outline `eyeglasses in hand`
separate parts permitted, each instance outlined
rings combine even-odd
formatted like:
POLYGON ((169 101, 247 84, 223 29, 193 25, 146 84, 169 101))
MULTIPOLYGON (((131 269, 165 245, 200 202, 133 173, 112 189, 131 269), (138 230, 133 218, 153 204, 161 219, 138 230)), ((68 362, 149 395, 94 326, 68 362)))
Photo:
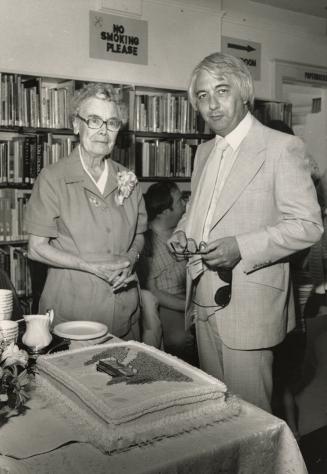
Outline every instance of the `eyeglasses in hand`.
POLYGON ((206 252, 207 250, 207 246, 206 242, 202 241, 201 241, 198 246, 196 242, 193 238, 187 238, 186 240, 186 244, 184 248, 180 250, 178 249, 174 246, 173 242, 171 242, 171 246, 173 249, 174 253, 178 256, 182 256, 186 258, 195 255, 200 255, 206 252))
POLYGON ((100 129, 105 123, 107 131, 111 131, 114 132, 119 130, 122 124, 121 120, 117 118, 110 118, 106 121, 102 120, 100 117, 96 116, 92 116, 86 119, 78 114, 76 116, 84 122, 85 122, 90 129, 100 129))

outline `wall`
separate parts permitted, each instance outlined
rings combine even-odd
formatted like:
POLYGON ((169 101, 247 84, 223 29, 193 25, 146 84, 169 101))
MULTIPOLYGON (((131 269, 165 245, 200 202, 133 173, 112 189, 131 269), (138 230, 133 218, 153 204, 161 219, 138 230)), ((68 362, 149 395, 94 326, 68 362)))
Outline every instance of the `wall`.
POLYGON ((326 67, 327 63, 327 51, 326 20, 320 18, 292 12, 246 0, 223 0, 222 7, 225 12, 222 22, 222 35, 261 43, 262 62, 261 79, 256 84, 256 96, 264 98, 279 98, 275 80, 276 73, 275 60, 281 60, 326 67))
MULTIPOLYGON (((141 3, 143 7, 143 15, 139 18, 148 21, 149 41, 149 62, 147 66, 89 58, 89 10, 97 10, 100 2, 95 0, 0 0, 0 71, 20 72, 63 77, 73 77, 89 80, 100 80, 154 85, 165 87, 185 88, 192 69, 203 56, 220 48, 220 1, 214 0, 189 0, 184 2, 165 0, 145 0, 141 3)), ((113 0, 106 0, 106 6, 123 4, 113 0)))
POLYGON ((162 87, 185 88, 192 68, 205 55, 220 48, 220 35, 258 42, 262 44, 262 62, 261 79, 256 84, 257 97, 276 98, 274 59, 289 60, 326 67, 327 47, 326 20, 314 17, 278 9, 246 0, 124 0, 34 0, 0 0, 0 70, 53 76, 74 77, 89 80, 101 80, 152 85, 162 87), (98 10, 101 1, 109 8, 128 3, 142 8, 140 18, 149 21, 149 64, 146 66, 89 58, 89 10, 98 10))
POLYGON ((0 70, 53 76, 74 77, 89 80, 101 80, 151 85, 165 87, 185 88, 192 68, 205 55, 220 48, 220 34, 262 44, 262 61, 261 80, 256 82, 257 97, 276 98, 275 63, 276 59, 320 66, 326 66, 327 49, 326 20, 275 8, 247 0, 123 0, 8 0, 0 0, 0 70), (146 66, 89 58, 89 10, 97 10, 102 1, 108 7, 127 4, 142 6, 140 18, 149 21, 149 64, 146 66))

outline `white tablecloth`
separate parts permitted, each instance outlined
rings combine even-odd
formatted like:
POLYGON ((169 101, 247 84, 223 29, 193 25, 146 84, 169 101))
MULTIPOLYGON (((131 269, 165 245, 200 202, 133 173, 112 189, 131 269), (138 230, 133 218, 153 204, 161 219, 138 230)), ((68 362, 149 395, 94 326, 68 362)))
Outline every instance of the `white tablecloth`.
POLYGON ((0 428, 0 453, 11 458, 0 457, 0 473, 21 474, 25 473, 38 474, 99 474, 103 473, 118 474, 266 474, 306 474, 307 471, 297 443, 285 422, 245 402, 241 402, 242 410, 240 416, 186 433, 161 440, 145 447, 136 447, 120 454, 106 455, 89 443, 84 433, 76 431, 71 423, 60 415, 60 407, 54 402, 50 402, 43 393, 36 390, 27 404, 28 409, 25 414, 12 418, 0 428), (12 458, 19 461, 9 470, 1 470, 1 465, 12 458))
POLYGON ((246 474, 303 474, 307 472, 297 444, 290 430, 284 422, 249 404, 242 402, 242 413, 239 417, 202 429, 160 441, 143 448, 138 447, 116 455, 108 456, 84 441, 83 433, 75 433, 69 423, 57 416, 56 406, 51 406, 43 399, 35 395, 29 403, 30 409, 25 415, 13 418, 1 428, 0 450, 2 454, 20 459, 27 472, 35 474, 87 474, 91 473, 134 474, 182 474, 186 473, 203 474, 215 473, 246 474))

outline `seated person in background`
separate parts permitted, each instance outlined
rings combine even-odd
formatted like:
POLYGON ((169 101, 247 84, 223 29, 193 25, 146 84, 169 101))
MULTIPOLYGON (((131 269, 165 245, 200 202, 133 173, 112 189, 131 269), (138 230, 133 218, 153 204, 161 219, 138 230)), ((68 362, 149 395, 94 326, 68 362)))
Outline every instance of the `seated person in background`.
POLYGON ((49 269, 39 305, 40 314, 51 308, 55 315, 55 324, 67 321, 82 320, 98 321, 106 324, 111 333, 126 340, 139 340, 140 303, 134 267, 144 243, 143 233, 147 228, 147 218, 141 189, 134 174, 110 158, 120 128, 126 114, 114 87, 109 84, 89 83, 75 93, 72 103, 73 132, 79 136, 79 144, 68 157, 42 169, 34 185, 32 194, 27 206, 26 217, 26 226, 29 234, 28 253, 30 259, 46 264, 49 269))
POLYGON ((157 182, 150 186, 144 197, 149 223, 149 229, 145 234, 145 245, 138 266, 138 272, 141 282, 141 287, 150 290, 158 300, 163 333, 163 343, 165 351, 193 364, 197 363, 195 340, 194 334, 190 331, 185 331, 185 322, 184 318, 185 304, 186 272, 186 261, 176 261, 169 251, 166 242, 171 235, 177 223, 185 211, 185 203, 178 187, 173 181, 157 182))

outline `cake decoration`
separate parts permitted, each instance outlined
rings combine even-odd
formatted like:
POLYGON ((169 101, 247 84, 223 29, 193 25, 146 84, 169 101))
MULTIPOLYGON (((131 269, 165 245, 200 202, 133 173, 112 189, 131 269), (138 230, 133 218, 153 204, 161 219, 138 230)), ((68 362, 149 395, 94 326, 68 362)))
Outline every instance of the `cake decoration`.
POLYGON ((110 454, 157 442, 167 437, 174 436, 237 416, 240 411, 238 399, 228 395, 226 386, 215 378, 173 356, 147 345, 133 341, 128 342, 108 343, 103 346, 91 346, 38 357, 37 364, 39 374, 37 380, 40 389, 45 390, 48 398, 59 399, 63 417, 82 431, 84 436, 97 447, 110 454), (103 367, 107 363, 118 375, 109 375, 105 372, 97 370, 97 366, 103 367), (120 374, 125 370, 125 375, 120 374))

